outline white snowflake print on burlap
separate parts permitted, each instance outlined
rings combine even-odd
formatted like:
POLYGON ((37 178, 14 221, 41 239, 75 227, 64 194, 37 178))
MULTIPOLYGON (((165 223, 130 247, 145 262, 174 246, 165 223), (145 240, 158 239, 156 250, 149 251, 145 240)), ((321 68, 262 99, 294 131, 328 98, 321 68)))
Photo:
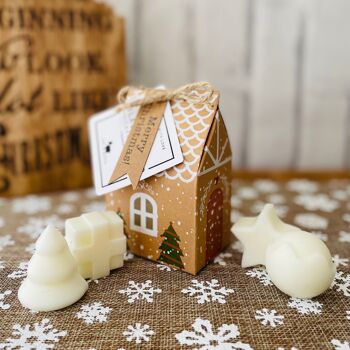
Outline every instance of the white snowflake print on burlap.
POLYGON ((5 219, 2 217, 0 217, 0 228, 6 227, 5 226, 5 219))
POLYGON ((0 251, 5 250, 3 249, 9 246, 13 246, 15 242, 14 241, 11 237, 10 235, 3 235, 5 236, 0 236, 0 251))
POLYGON ((18 266, 19 270, 16 270, 11 273, 6 277, 8 277, 12 279, 18 279, 23 278, 27 276, 28 262, 20 262, 18 266))
POLYGON ((252 187, 239 187, 237 190, 236 194, 239 198, 248 200, 257 198, 258 197, 258 193, 257 190, 252 187))
POLYGON ((103 306, 101 302, 93 302, 95 303, 87 304, 83 305, 78 313, 76 313, 76 318, 84 320, 82 321, 87 324, 100 323, 106 322, 108 314, 112 311, 112 308, 103 306))
POLYGON ((310 233, 319 239, 323 241, 327 241, 328 240, 328 236, 327 234, 320 231, 314 231, 310 232, 310 233))
POLYGON ((227 261, 226 263, 225 259, 228 258, 232 257, 232 253, 222 252, 214 258, 213 262, 214 264, 218 264, 222 266, 226 266, 227 265, 227 261))
POLYGON ((320 302, 309 299, 302 299, 293 297, 289 299, 289 301, 287 305, 291 308, 296 309, 299 313, 304 315, 317 314, 321 314, 323 305, 320 302))
POLYGON ((266 179, 262 179, 260 180, 256 180, 254 183, 255 188, 260 192, 265 193, 273 192, 277 192, 279 190, 279 186, 274 181, 266 179))
POLYGON ((265 268, 261 267, 256 267, 247 271, 245 274, 253 278, 257 278, 260 282, 262 284, 265 286, 268 286, 273 285, 273 284, 265 268))
POLYGON ((323 194, 302 194, 295 197, 294 202, 308 210, 319 210, 327 212, 332 212, 339 207, 339 203, 335 200, 328 197, 327 195, 323 194))
POLYGON ((4 269, 5 267, 5 262, 4 261, 0 261, 0 270, 4 269))
POLYGON ((341 231, 339 232, 339 236, 338 238, 339 242, 343 242, 350 243, 350 232, 341 231))
POLYGON ((243 253, 243 246, 241 242, 237 240, 236 241, 232 243, 231 248, 236 251, 240 253, 243 253))
POLYGON ((337 268, 341 266, 348 266, 349 260, 348 258, 342 258, 337 254, 335 254, 332 258, 332 260, 337 268))
POLYGON ((350 298, 350 274, 346 274, 342 271, 337 271, 333 282, 332 283, 332 288, 339 292, 344 293, 342 294, 350 298))
POLYGON ((226 303, 226 297, 230 294, 234 293, 234 290, 232 289, 220 286, 218 280, 214 279, 210 281, 205 281, 201 282, 194 278, 191 282, 193 285, 181 290, 182 293, 187 294, 196 298, 198 303, 199 304, 203 304, 209 302, 217 302, 221 304, 226 303))
POLYGON ((134 254, 128 251, 127 250, 124 254, 124 261, 129 261, 133 259, 134 259, 135 255, 134 257, 134 254))
POLYGON ((8 350, 13 349, 24 349, 28 350, 33 349, 44 350, 53 349, 55 344, 59 342, 61 337, 67 336, 67 331, 60 331, 56 329, 50 324, 50 320, 45 318, 39 323, 34 323, 34 326, 30 326, 29 324, 22 326, 19 324, 15 324, 13 327, 12 338, 7 338, 5 343, 0 343, 0 349, 4 349, 8 350))
POLYGON ((129 342, 135 341, 135 343, 139 344, 144 341, 145 342, 149 342, 151 336, 155 334, 148 324, 143 325, 140 323, 135 323, 135 325, 128 325, 128 330, 123 332, 123 335, 127 338, 125 339, 129 342))
POLYGON ((169 266, 162 264, 156 264, 156 267, 161 271, 169 272, 174 271, 176 270, 173 269, 169 266))
POLYGON ((231 210, 230 218, 232 223, 235 223, 243 216, 242 213, 241 213, 237 210, 231 210))
POLYGON ((73 212, 75 208, 74 205, 67 203, 62 203, 56 208, 56 212, 63 215, 65 214, 69 214, 73 212))
POLYGON ((335 350, 350 350, 350 342, 346 341, 343 342, 337 339, 332 339, 331 342, 335 350))
POLYGON ((271 194, 267 196, 267 202, 271 203, 275 205, 281 204, 285 203, 285 197, 283 195, 279 194, 271 194))
POLYGON ((102 201, 95 201, 83 206, 82 211, 84 213, 99 211, 104 211, 106 210, 105 205, 106 204, 102 201))
POLYGON ((61 197, 62 200, 68 202, 73 202, 78 201, 80 197, 79 193, 72 191, 68 192, 65 192, 61 197))
POLYGON ((313 193, 317 191, 318 189, 318 184, 314 182, 308 180, 302 179, 296 179, 288 182, 286 188, 290 191, 301 193, 313 193))
MULTIPOLYGON (((275 350, 289 350, 283 347, 279 347, 275 350)), ((290 350, 297 350, 299 349, 295 347, 291 347, 290 350)))
POLYGON ((30 217, 27 223, 18 227, 17 232, 19 233, 23 233, 29 235, 29 237, 33 239, 37 239, 44 229, 50 224, 58 228, 58 229, 62 229, 64 226, 64 221, 61 219, 56 215, 50 215, 52 216, 44 217, 30 217))
POLYGON ((347 311, 346 312, 346 319, 350 320, 350 310, 349 310, 347 311))
POLYGON ((298 226, 304 226, 305 228, 312 229, 326 229, 328 225, 328 219, 325 218, 319 215, 311 213, 300 213, 295 216, 294 221, 298 226))
POLYGON ((234 195, 232 195, 231 198, 231 207, 239 208, 241 206, 242 202, 242 200, 238 197, 234 195))
POLYGON ((176 339, 181 345, 194 346, 193 350, 232 350, 236 349, 247 350, 252 350, 250 345, 242 342, 237 339, 240 335, 240 333, 237 325, 233 324, 223 324, 215 331, 210 321, 205 319, 197 318, 192 325, 193 331, 187 331, 185 330, 175 335, 176 339))
POLYGON ((25 197, 14 199, 12 202, 12 208, 13 212, 18 213, 24 213, 30 215, 45 211, 47 211, 51 209, 51 202, 50 198, 46 197, 41 197, 33 195, 30 195, 25 197))
MULTIPOLYGON (((350 214, 348 213, 347 213, 342 216, 344 217, 342 217, 345 222, 350 223, 350 214)), ((350 203, 348 203, 348 209, 350 209, 350 203)))
POLYGON ((340 201, 343 201, 348 200, 349 196, 348 192, 343 190, 335 190, 331 192, 331 196, 336 199, 340 201))
POLYGON ((278 326, 283 324, 284 316, 280 315, 278 315, 276 310, 270 310, 266 308, 264 308, 260 310, 256 310, 256 312, 255 319, 265 326, 270 326, 274 328, 278 326))
POLYGON ((33 255, 35 251, 36 242, 33 242, 29 244, 25 249, 25 251, 33 255))
POLYGON ((119 293, 124 294, 129 297, 128 298, 128 303, 133 303, 137 300, 144 300, 149 303, 153 303, 153 297, 154 293, 160 293, 163 291, 159 288, 152 287, 152 283, 151 279, 146 281, 141 283, 137 283, 133 281, 129 281, 129 286, 125 289, 119 290, 119 293))
POLYGON ((11 290, 7 290, 3 292, 0 292, 0 309, 5 310, 9 309, 11 305, 6 303, 5 300, 6 297, 12 294, 12 292, 11 290))

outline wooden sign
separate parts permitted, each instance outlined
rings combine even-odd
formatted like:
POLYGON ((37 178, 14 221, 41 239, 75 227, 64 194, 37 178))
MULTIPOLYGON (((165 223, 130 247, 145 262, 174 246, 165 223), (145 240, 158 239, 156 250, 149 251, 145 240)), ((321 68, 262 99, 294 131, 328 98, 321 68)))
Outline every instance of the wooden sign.
POLYGON ((57 0, 48 2, 43 0, 0 0, 0 196, 6 196, 86 186, 91 184, 90 160, 87 137, 87 118, 93 113, 115 103, 116 92, 125 82, 124 24, 122 18, 116 16, 108 6, 90 1, 57 0))

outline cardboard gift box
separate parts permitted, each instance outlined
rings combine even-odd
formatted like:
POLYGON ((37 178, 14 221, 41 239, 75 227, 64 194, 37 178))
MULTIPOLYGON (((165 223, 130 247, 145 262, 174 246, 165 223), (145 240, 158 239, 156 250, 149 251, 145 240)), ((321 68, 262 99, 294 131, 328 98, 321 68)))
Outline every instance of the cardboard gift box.
MULTIPOLYGON (((106 194, 106 205, 108 210, 114 210, 122 217, 129 248, 134 254, 195 274, 217 255, 230 242, 231 155, 231 149, 226 129, 219 107, 219 95, 214 89, 210 101, 203 101, 199 99, 173 98, 169 101, 176 127, 177 134, 183 156, 183 162, 173 167, 139 182, 135 188, 128 186, 106 194)), ((197 97, 207 92, 193 86, 194 92, 197 97)))

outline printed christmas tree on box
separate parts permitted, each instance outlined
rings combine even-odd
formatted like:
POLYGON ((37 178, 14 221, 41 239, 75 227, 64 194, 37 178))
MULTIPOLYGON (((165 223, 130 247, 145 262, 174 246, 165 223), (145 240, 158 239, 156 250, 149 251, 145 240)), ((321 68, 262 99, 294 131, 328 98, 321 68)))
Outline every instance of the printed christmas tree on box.
MULTIPOLYGON (((167 147, 167 128, 171 128, 167 114, 170 110, 175 132, 183 158, 181 162, 138 182, 137 186, 119 186, 118 182, 127 181, 127 175, 111 181, 111 173, 121 153, 108 164, 118 140, 114 136, 123 116, 119 115, 114 127, 111 123, 99 136, 97 131, 99 127, 98 123, 113 119, 115 108, 95 117, 96 121, 90 129, 90 139, 97 139, 97 144, 92 141, 92 149, 96 184, 96 168, 103 175, 94 155, 99 146, 102 151, 105 145, 109 145, 108 154, 101 151, 100 164, 106 163, 108 169, 105 180, 101 179, 101 189, 112 185, 118 188, 106 194, 106 203, 108 210, 113 210, 122 216, 127 234, 129 250, 138 255, 195 274, 211 260, 230 242, 231 151, 227 133, 218 105, 219 95, 210 85, 194 86, 168 95, 172 97, 168 101, 169 110, 165 110, 163 120, 165 126, 161 124, 158 131, 165 141, 159 143, 160 147, 167 147)), ((132 123, 137 123, 130 117, 128 131, 130 136, 132 123)), ((154 150, 152 149, 144 169, 145 172, 154 150)), ((133 90, 132 95, 137 95, 141 92, 133 90)), ((129 111, 138 107, 127 106, 129 111)))

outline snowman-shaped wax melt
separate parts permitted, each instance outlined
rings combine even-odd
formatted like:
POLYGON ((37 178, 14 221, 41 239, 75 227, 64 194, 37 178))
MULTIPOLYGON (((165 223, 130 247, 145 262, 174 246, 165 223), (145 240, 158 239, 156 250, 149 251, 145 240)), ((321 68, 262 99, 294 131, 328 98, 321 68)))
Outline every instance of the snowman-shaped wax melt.
POLYGON ((254 218, 242 218, 233 226, 232 230, 235 235, 242 243, 244 250, 242 261, 242 267, 246 267, 258 265, 265 265, 268 273, 273 283, 283 292, 293 297, 306 298, 312 298, 324 292, 330 287, 335 275, 336 269, 327 246, 319 239, 307 232, 303 231, 296 227, 286 224, 279 219, 272 204, 266 204, 259 216, 254 218))

